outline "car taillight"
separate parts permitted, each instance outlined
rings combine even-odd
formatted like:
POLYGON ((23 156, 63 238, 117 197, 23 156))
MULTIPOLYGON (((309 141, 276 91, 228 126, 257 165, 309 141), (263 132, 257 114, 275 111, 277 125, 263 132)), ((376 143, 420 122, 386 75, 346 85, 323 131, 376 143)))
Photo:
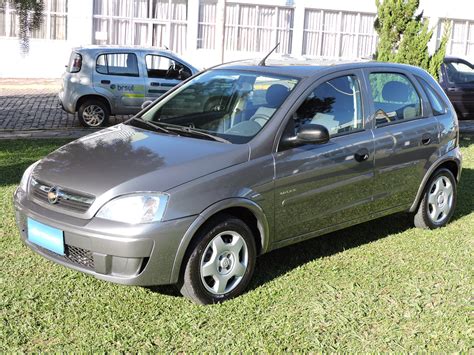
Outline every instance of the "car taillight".
POLYGON ((80 71, 82 66, 82 57, 81 55, 76 53, 71 59, 70 70, 71 73, 75 73, 80 71))

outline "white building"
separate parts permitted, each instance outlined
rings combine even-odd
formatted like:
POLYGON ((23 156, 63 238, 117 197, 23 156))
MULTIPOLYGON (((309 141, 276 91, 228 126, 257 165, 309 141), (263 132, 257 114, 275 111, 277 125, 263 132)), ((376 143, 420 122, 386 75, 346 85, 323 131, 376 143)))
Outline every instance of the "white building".
MULTIPOLYGON (((207 67, 221 62, 245 58, 261 57, 277 43, 281 43, 276 55, 285 55, 305 59, 356 59, 370 57, 374 53, 377 39, 373 24, 376 14, 375 0, 334 0, 330 1, 314 0, 82 0, 45 0, 45 15, 41 29, 32 34, 29 54, 22 58, 17 37, 18 25, 15 12, 6 5, 0 9, 0 77, 60 77, 72 47, 94 44, 109 44, 155 46, 167 46, 198 67, 207 67)), ((421 0, 421 8, 435 30, 435 37, 431 44, 431 51, 435 48, 442 33, 442 23, 446 19, 452 23, 451 39, 448 45, 448 54, 474 59, 474 0, 453 0, 449 2, 429 0, 421 0)))

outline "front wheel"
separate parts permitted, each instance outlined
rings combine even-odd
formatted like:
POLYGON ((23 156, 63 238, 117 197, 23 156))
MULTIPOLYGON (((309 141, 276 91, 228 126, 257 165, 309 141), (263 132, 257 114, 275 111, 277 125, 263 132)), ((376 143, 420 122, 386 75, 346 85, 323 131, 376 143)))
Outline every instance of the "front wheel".
POLYGON ((229 215, 223 215, 211 221, 200 231, 190 249, 179 285, 181 293, 186 297, 199 304, 209 304, 221 302, 239 295, 246 289, 254 271, 256 258, 256 247, 254 237, 249 227, 241 220, 229 215))
POLYGON ((442 168, 435 172, 426 185, 422 200, 414 217, 414 223, 416 227, 426 229, 433 229, 445 226, 453 216, 457 198, 456 180, 452 173, 448 169, 442 168))

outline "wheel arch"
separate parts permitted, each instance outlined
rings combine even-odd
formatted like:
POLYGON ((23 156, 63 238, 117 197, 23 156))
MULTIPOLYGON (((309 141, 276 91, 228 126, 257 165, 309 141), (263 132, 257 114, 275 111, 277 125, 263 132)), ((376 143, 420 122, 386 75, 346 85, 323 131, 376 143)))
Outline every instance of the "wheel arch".
POLYGON ((214 217, 224 213, 230 214, 244 221, 251 229, 254 233, 257 249, 257 255, 265 253, 269 247, 269 228, 267 219, 261 207, 253 201, 243 198, 237 198, 233 199, 228 199, 220 201, 210 206, 203 211, 199 215, 186 232, 181 241, 176 254, 171 274, 170 283, 177 283, 182 269, 186 254, 190 246, 191 242, 202 227, 214 217))
POLYGON ((447 157, 444 157, 440 159, 430 167, 430 168, 426 173, 419 188, 415 199, 408 212, 415 212, 421 202, 426 185, 431 177, 438 169, 445 168, 452 172, 457 182, 459 182, 461 173, 461 165, 460 152, 458 157, 455 155, 447 157))
POLYGON ((75 106, 75 110, 77 113, 80 107, 85 101, 90 100, 98 100, 104 103, 107 107, 110 115, 112 110, 111 104, 107 98, 101 95, 93 94, 86 94, 88 95, 81 96, 77 101, 75 106))

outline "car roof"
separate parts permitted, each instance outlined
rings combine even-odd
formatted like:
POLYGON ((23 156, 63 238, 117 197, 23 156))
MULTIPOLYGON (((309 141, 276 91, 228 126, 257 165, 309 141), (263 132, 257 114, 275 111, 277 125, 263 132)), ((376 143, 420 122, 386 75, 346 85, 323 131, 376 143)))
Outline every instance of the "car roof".
POLYGON ((172 55, 177 55, 168 49, 156 47, 132 46, 110 45, 91 45, 89 46, 84 46, 73 48, 73 51, 77 51, 80 52, 84 51, 93 52, 117 52, 117 50, 131 52, 155 52, 166 53, 172 55))
POLYGON ((276 75, 281 75, 302 78, 311 77, 326 72, 372 68, 381 68, 401 69, 419 73, 424 72, 421 68, 409 65, 385 62, 369 61, 355 61, 351 62, 337 61, 320 61, 314 60, 284 61, 267 60, 265 65, 259 65, 258 61, 252 60, 242 61, 227 63, 215 67, 212 69, 220 69, 251 71, 276 75))

